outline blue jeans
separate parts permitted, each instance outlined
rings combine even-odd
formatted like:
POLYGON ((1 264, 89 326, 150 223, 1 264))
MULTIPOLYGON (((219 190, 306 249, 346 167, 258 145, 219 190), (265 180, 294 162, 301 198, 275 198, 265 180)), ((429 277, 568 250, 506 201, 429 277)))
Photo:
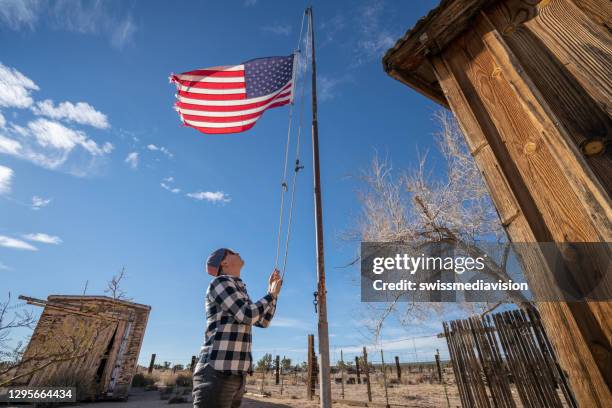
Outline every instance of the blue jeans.
POLYGON ((245 389, 246 378, 244 374, 228 374, 214 369, 209 365, 201 369, 197 366, 193 376, 193 400, 194 408, 236 408, 240 407, 245 389))

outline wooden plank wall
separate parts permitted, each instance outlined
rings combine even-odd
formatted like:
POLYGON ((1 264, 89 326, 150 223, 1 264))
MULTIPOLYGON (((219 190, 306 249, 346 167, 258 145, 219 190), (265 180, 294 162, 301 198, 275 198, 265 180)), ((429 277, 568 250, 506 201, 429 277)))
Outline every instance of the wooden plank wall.
MULTIPOLYGON (((474 19, 472 26, 439 53, 430 55, 429 59, 449 105, 457 117, 471 152, 486 181, 504 227, 513 242, 599 243, 612 241, 612 143, 612 44, 610 32, 612 4, 606 0, 502 0, 483 10, 474 19), (608 148, 598 154, 592 148, 602 145, 608 148)), ((580 403, 587 407, 607 407, 611 401, 612 373, 612 301, 590 301, 586 302, 539 302, 537 306, 543 317, 543 322, 580 403)), ((611 252, 603 247, 583 245, 577 254, 563 253, 567 267, 574 270, 577 286, 592 287, 592 279, 604 278, 598 289, 601 300, 612 297, 612 276, 607 270, 611 252)), ((519 254, 531 289, 536 296, 555 290, 553 266, 542 253, 536 250, 519 254)))
POLYGON ((518 406, 540 408, 578 407, 567 380, 557 361, 543 328, 537 311, 514 310, 495 314, 484 318, 475 317, 465 320, 457 320, 443 323, 446 338, 463 408, 486 408, 490 407, 513 408, 518 406), (512 388, 516 390, 513 395, 512 388))
MULTIPOLYGON (((126 302, 116 302, 109 298, 97 297, 69 297, 53 296, 43 311, 22 359, 27 360, 34 356, 46 356, 66 350, 79 357, 51 364, 22 379, 21 383, 33 386, 46 386, 59 372, 71 373, 94 382, 99 374, 95 397, 104 396, 112 390, 112 398, 126 398, 136 366, 146 327, 149 311, 146 307, 132 307, 126 302), (121 341, 128 326, 132 328, 127 335, 127 344, 122 356, 118 356, 121 341), (113 390, 110 389, 112 371, 116 364, 120 366, 116 376, 113 390), (106 360, 104 371, 98 373, 102 360, 106 360), (66 308, 51 306, 60 304, 68 306, 66 308)), ((35 368, 49 359, 43 359, 20 367, 22 373, 35 368)))

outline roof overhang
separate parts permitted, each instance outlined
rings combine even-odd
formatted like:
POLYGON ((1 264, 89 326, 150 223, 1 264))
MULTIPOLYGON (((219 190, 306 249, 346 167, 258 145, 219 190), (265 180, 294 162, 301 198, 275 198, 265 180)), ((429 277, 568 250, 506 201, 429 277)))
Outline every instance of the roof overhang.
POLYGON ((429 98, 448 108, 448 104, 428 58, 443 51, 449 43, 469 27, 472 20, 483 8, 498 0, 442 0, 439 5, 418 21, 413 27, 388 50, 382 60, 384 69, 390 76, 407 85, 429 98))
POLYGON ((146 310, 151 310, 151 306, 137 303, 121 299, 115 299, 111 297, 106 296, 88 295, 49 295, 47 299, 49 301, 61 302, 62 301, 70 302, 79 301, 99 301, 111 303, 120 304, 128 307, 146 310))

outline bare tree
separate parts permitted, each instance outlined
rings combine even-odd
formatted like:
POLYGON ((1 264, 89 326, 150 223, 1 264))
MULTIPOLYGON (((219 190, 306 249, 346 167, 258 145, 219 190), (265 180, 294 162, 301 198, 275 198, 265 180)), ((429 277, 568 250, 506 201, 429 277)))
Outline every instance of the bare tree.
POLYGON ((19 360, 23 350, 23 341, 19 341, 13 345, 10 344, 12 340, 11 333, 14 329, 33 329, 36 322, 34 314, 29 310, 20 310, 10 313, 18 305, 11 305, 11 293, 9 292, 6 301, 0 302, 0 364, 6 365, 10 365, 19 360))
MULTIPOLYGON (((444 176, 436 178, 427 166, 427 153, 420 158, 416 167, 395 177, 390 161, 375 156, 369 169, 362 174, 363 188, 359 193, 362 211, 358 228, 353 237, 362 241, 408 243, 449 243, 474 257, 485 255, 486 251, 480 243, 484 240, 496 242, 504 247, 500 256, 487 256, 487 272, 496 280, 508 281, 507 263, 511 245, 508 241, 479 170, 469 152, 456 122, 449 112, 441 111, 434 115, 440 130, 435 135, 437 147, 445 163, 444 176)), ((366 312, 371 323, 369 329, 378 340, 385 319, 392 315, 397 316, 402 324, 409 324, 443 312, 447 306, 441 303, 398 302, 401 294, 389 302, 368 304, 366 312)), ((487 313, 500 304, 478 303, 462 303, 461 307, 469 314, 478 312, 487 313)), ((523 306, 527 300, 520 294, 508 291, 509 301, 523 306)))
POLYGON ((126 292, 122 289, 121 285, 123 280, 127 277, 126 272, 126 268, 122 267, 121 271, 117 274, 112 277, 110 281, 107 282, 107 287, 103 292, 110 294, 113 299, 118 300, 133 300, 126 296, 126 292))

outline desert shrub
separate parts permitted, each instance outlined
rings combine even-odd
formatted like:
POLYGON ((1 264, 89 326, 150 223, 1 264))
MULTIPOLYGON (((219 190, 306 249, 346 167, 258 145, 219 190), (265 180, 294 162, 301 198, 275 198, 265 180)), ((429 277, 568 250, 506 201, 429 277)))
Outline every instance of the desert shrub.
POLYGON ((156 380, 153 376, 140 373, 136 373, 138 374, 135 374, 132 380, 132 386, 135 387, 145 387, 155 385, 153 384, 157 381, 156 380))
POLYGON ((187 375, 179 374, 176 378, 175 382, 176 386, 187 387, 192 387, 193 383, 192 381, 192 377, 187 375))
POLYGON ((160 380, 161 384, 166 386, 167 387, 171 387, 175 385, 177 376, 176 374, 164 373, 164 375, 162 375, 160 380))

